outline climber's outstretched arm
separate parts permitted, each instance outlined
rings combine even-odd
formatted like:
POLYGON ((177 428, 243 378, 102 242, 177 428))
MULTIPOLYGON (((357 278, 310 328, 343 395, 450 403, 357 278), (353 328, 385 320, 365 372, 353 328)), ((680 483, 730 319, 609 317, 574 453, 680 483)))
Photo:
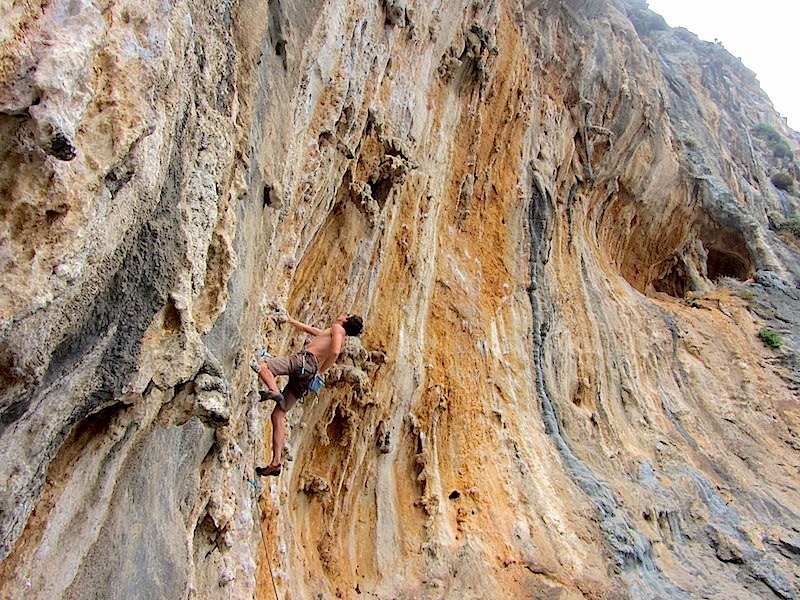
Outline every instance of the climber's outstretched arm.
POLYGON ((298 329, 313 336, 317 336, 321 334, 323 330, 313 327, 296 320, 287 314, 287 318, 286 322, 298 329))

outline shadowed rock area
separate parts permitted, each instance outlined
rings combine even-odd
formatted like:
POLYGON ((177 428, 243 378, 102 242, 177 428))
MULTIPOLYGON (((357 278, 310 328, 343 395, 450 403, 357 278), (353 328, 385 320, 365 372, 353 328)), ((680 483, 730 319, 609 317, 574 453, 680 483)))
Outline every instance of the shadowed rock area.
POLYGON ((640 0, 440 0, 271 0, 187 1, 29 0, 0 6, 0 504, 0 598, 283 598, 800 599, 800 168, 800 136, 777 114, 752 73, 720 46, 668 25, 640 0), (286 462, 279 478, 257 478, 254 468, 270 460, 271 426, 250 361, 262 353, 296 352, 306 340, 279 319, 279 305, 309 325, 324 327, 344 311, 365 316, 365 335, 349 341, 322 390, 289 412, 286 462))

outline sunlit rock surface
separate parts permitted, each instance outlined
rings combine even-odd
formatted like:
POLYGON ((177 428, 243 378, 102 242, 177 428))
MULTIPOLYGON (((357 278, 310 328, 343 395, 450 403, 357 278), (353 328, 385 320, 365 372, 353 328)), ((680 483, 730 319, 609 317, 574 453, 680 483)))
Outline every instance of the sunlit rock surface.
POLYGON ((415 2, 411 0, 104 1, 26 0, 0 6, 0 486, 0 596, 7 598, 420 598, 800 598, 800 364, 797 158, 800 141, 775 112, 753 74, 721 47, 674 29, 636 0, 415 2), (274 318, 277 305, 319 327, 343 311, 363 313, 367 326, 361 340, 352 340, 321 391, 290 413, 289 458, 280 479, 257 479, 253 468, 269 460, 269 406, 259 405, 252 358, 297 350, 304 339, 274 318), (781 343, 764 344, 765 328, 778 332, 781 343))

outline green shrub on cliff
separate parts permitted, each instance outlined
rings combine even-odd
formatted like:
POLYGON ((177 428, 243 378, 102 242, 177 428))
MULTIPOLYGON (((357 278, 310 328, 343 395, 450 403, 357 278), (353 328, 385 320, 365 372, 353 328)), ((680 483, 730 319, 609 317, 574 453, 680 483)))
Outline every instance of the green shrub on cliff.
POLYGON ((800 238, 800 214, 791 217, 782 221, 779 227, 779 231, 786 231, 798 238, 800 238))
POLYGON ((764 327, 758 332, 758 336, 764 344, 774 349, 780 349, 783 343, 782 339, 779 333, 772 329, 764 327))
POLYGON ((782 138, 778 131, 772 126, 763 122, 757 124, 752 130, 753 134, 760 139, 770 142, 777 142, 783 139, 782 138))
POLYGON ((774 156, 778 158, 790 157, 794 156, 788 143, 774 127, 766 123, 758 123, 752 130, 753 134, 758 138, 766 142, 767 147, 772 151, 774 156))
POLYGON ((780 141, 772 145, 773 155, 778 158, 782 158, 786 157, 791 158, 793 154, 789 145, 785 140, 781 139, 780 141))
POLYGON ((780 172, 773 175, 770 180, 775 187, 782 190, 787 191, 791 190, 793 186, 793 180, 792 176, 784 172, 780 172))

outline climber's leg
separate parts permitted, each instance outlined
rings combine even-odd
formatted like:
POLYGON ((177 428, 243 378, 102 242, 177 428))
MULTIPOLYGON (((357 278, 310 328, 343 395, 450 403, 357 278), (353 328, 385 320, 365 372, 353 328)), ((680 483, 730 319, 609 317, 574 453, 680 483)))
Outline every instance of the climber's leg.
POLYGON ((260 362, 258 375, 262 382, 275 394, 280 394, 275 378, 276 373, 278 375, 288 374, 288 369, 282 369, 282 362, 279 362, 285 357, 271 358, 268 362, 260 362))
POLYGON ((272 461, 270 464, 270 469, 280 469, 281 464, 282 452, 285 436, 285 418, 286 412, 281 408, 280 404, 276 404, 271 415, 272 429, 272 440, 273 450, 272 461))

